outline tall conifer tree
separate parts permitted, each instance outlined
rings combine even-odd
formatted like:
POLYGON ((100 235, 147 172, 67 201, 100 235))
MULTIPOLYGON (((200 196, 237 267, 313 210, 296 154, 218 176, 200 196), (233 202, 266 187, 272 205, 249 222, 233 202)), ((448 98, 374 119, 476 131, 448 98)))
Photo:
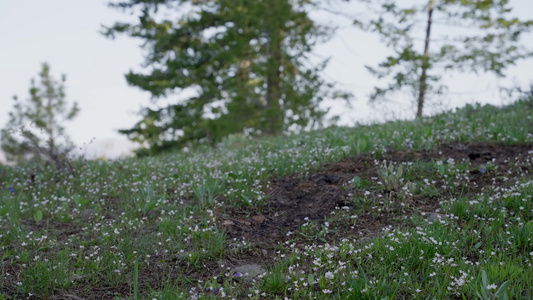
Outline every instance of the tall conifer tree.
POLYGON ((179 148, 191 143, 202 142, 214 144, 226 135, 247 130, 269 134, 279 134, 290 129, 305 129, 321 123, 327 111, 318 106, 324 98, 334 94, 340 98, 348 96, 342 93, 334 93, 330 85, 320 78, 319 73, 326 63, 312 65, 307 57, 316 43, 326 38, 329 31, 316 25, 308 16, 305 5, 313 5, 309 0, 226 0, 212 1, 172 0, 131 0, 111 3, 111 7, 120 8, 138 15, 138 23, 117 23, 105 29, 103 33, 110 37, 120 34, 142 39, 146 51, 145 72, 130 72, 125 76, 129 84, 150 92, 154 98, 169 97, 172 93, 189 89, 195 92, 194 96, 158 109, 145 108, 141 113, 142 118, 133 128, 119 131, 145 146, 139 153, 153 153, 172 148, 179 148))

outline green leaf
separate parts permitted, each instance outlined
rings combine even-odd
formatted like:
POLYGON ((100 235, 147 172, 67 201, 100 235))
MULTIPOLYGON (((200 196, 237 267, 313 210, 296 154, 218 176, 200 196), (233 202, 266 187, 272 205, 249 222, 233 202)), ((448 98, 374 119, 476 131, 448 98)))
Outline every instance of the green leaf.
MULTIPOLYGON (((486 298, 485 298, 477 291, 475 291, 476 294, 478 298, 482 300, 486 300, 486 298)), ((463 299, 466 299, 464 295, 463 294, 463 299)))
POLYGON ((151 211, 156 207, 157 201, 158 200, 154 199, 152 201, 146 202, 143 208, 143 214, 145 215, 149 213, 151 211))
POLYGON ((427 126, 424 129, 424 137, 428 138, 429 137, 432 135, 432 131, 431 127, 427 126))
POLYGON ((138 282, 138 263, 137 258, 134 263, 133 286, 134 284, 134 299, 137 300, 139 299, 138 282))
POLYGON ((485 288, 488 287, 489 284, 488 281, 487 275, 485 270, 482 270, 482 283, 485 288))
POLYGON ((243 194, 239 194, 239 198, 242 200, 244 200, 247 204, 251 204, 251 201, 249 197, 243 194))
POLYGON ((533 220, 528 222, 524 225, 524 227, 526 234, 530 234, 533 233, 533 220))
POLYGON ((308 283, 310 287, 314 287, 313 286, 315 283, 314 276, 312 273, 308 275, 308 283))
POLYGON ((355 176, 353 179, 354 185, 356 189, 361 187, 361 180, 359 176, 355 176))
POLYGON ((9 251, 6 251, 0 259, 0 261, 2 261, 11 255, 12 251, 11 250, 7 250, 9 251))
POLYGON ((154 192, 152 187, 150 186, 152 185, 148 185, 145 187, 146 199, 149 201, 154 198, 154 192))
POLYGON ((9 204, 5 204, 1 209, 0 207, 0 216, 4 216, 9 212, 10 206, 9 204))
POLYGON ((37 222, 41 221, 43 217, 43 213, 42 210, 38 210, 33 213, 33 217, 35 221, 36 222, 37 222))
POLYGON ((504 282, 496 292, 494 296, 498 298, 499 299, 508 299, 507 290, 510 284, 510 281, 508 280, 504 282))
POLYGON ((368 142, 366 137, 362 137, 358 139, 355 146, 356 152, 358 154, 359 154, 366 151, 367 149, 368 142))

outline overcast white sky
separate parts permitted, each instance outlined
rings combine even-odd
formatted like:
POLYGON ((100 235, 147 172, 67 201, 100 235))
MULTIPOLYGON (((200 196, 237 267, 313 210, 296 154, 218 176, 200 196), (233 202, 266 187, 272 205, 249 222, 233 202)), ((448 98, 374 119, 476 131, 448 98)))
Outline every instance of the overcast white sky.
MULTIPOLYGON (((67 126, 67 133, 77 145, 87 144, 94 139, 87 149, 87 154, 115 157, 130 148, 126 139, 117 133, 118 128, 131 128, 139 118, 135 114, 139 108, 150 104, 150 94, 127 85, 124 74, 131 69, 140 70, 140 65, 143 60, 142 50, 138 47, 141 41, 122 36, 115 40, 107 39, 98 33, 102 25, 110 25, 117 21, 128 20, 128 15, 107 7, 107 1, 95 0, 0 0, 0 128, 8 121, 8 113, 11 108, 13 95, 18 95, 19 99, 26 99, 31 78, 36 78, 43 62, 49 62, 53 76, 59 80, 61 74, 67 74, 67 99, 77 101, 81 110, 77 118, 67 126)), ((415 114, 410 104, 400 97, 387 110, 382 106, 374 108, 367 105, 368 94, 378 82, 363 67, 368 64, 376 66, 389 52, 376 35, 362 32, 348 25, 348 20, 320 15, 321 20, 334 20, 341 28, 332 40, 316 49, 317 57, 332 57, 325 74, 326 78, 339 83, 339 87, 352 91, 356 97, 350 109, 338 103, 331 110, 342 115, 342 124, 383 120, 384 116, 411 117, 415 114)), ((476 76, 456 75, 448 80, 451 94, 444 104, 448 108, 463 106, 465 102, 503 104, 498 92, 498 86, 516 82, 525 87, 532 79, 533 61, 521 61, 518 66, 508 69, 508 78, 503 80, 490 75, 476 76)), ((510 0, 518 16, 533 18, 533 0, 510 0)), ((533 39, 529 33, 523 42, 533 48, 533 39)), ((428 1, 419 0, 422 4, 428 1)))

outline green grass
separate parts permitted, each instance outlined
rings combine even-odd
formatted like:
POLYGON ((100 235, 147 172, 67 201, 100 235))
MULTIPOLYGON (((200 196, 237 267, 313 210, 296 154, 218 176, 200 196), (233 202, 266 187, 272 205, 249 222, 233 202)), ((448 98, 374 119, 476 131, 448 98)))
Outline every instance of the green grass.
POLYGON ((108 161, 75 162, 77 175, 58 173, 52 165, 32 164, 0 168, 0 299, 21 299, 32 295, 38 299, 67 295, 89 298, 113 297, 119 299, 217 299, 222 298, 285 299, 504 299, 533 298, 533 152, 501 161, 475 164, 467 160, 452 160, 440 151, 449 146, 468 144, 516 145, 533 143, 533 110, 528 102, 520 101, 506 107, 469 106, 456 112, 409 122, 395 122, 355 128, 337 127, 295 135, 253 139, 230 137, 216 149, 205 147, 153 157, 108 161), (364 158, 367 170, 376 170, 371 174, 361 173, 341 188, 347 193, 344 204, 319 220, 307 220, 293 232, 283 232, 282 236, 250 239, 250 232, 237 236, 228 231, 228 224, 246 229, 252 216, 284 214, 270 206, 270 192, 277 178, 308 178, 324 165, 356 157, 364 158), (267 270, 252 280, 234 270, 244 263, 258 263, 267 270), (429 222, 426 215, 436 210, 443 217, 429 222), (390 161, 392 154, 403 158, 390 161), (419 153, 429 153, 424 159, 419 153))

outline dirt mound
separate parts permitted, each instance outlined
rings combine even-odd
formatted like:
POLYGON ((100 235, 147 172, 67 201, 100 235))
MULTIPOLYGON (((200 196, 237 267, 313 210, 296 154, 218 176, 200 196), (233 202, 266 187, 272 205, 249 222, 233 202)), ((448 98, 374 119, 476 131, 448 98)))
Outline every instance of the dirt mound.
MULTIPOLYGON (((356 192, 351 181, 356 176, 363 181, 374 181, 378 176, 379 165, 375 165, 375 158, 369 155, 363 155, 338 162, 327 164, 304 178, 297 175, 293 175, 272 180, 268 191, 269 199, 263 214, 247 217, 235 213, 226 217, 224 223, 230 238, 244 238, 257 241, 268 239, 270 241, 282 240, 287 233, 296 231, 304 224, 310 221, 321 224, 328 215, 337 210, 353 205, 346 201, 356 192)), ((470 161, 471 168, 476 168, 490 161, 502 171, 506 171, 508 167, 508 159, 529 155, 528 152, 533 151, 533 145, 477 144, 444 144, 432 151, 413 151, 405 150, 385 152, 380 160, 385 159, 390 162, 404 162, 440 160, 452 159, 457 163, 466 160, 470 161)), ((382 216, 369 214, 360 217, 356 225, 350 227, 350 231, 366 236, 372 235, 385 226, 393 223, 392 219, 382 216)), ((420 211, 430 213, 434 212, 438 207, 438 197, 419 197, 415 195, 413 205, 420 211)), ((491 178, 479 179, 473 187, 478 191, 486 185, 494 184, 491 178)))

